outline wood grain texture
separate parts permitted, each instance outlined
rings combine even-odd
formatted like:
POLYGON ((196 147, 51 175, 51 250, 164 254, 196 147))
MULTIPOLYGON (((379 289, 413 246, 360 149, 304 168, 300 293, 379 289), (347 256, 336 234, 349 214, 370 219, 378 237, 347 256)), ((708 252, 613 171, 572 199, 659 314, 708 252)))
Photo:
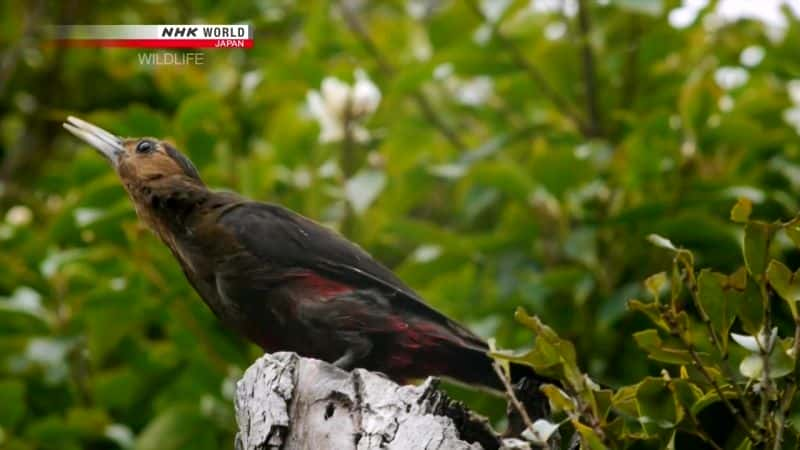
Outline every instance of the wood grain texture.
POLYGON ((339 450, 354 449, 426 449, 433 450, 456 449, 501 449, 502 442, 485 420, 472 413, 437 389, 437 380, 431 377, 418 386, 401 386, 379 374, 360 369, 346 372, 320 360, 299 357, 293 353, 264 354, 249 368, 237 385, 235 404, 239 431, 236 438, 236 450, 297 449, 339 450))

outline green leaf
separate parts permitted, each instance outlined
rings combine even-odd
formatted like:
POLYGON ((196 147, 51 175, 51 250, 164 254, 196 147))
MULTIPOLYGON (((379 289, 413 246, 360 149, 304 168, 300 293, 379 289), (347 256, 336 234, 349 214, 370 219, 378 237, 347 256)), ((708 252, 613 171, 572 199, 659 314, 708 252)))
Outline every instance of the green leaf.
POLYGON ((664 320, 661 313, 661 306, 654 302, 645 303, 635 299, 633 299, 628 302, 628 308, 632 311, 639 311, 645 314, 651 321, 654 324, 666 331, 670 331, 670 327, 664 320))
POLYGON ((636 394, 639 415, 639 419, 647 432, 651 434, 657 434, 662 429, 672 428, 680 421, 682 414, 681 410, 677 407, 673 392, 668 388, 666 380, 660 378, 648 377, 637 385, 636 394))
POLYGON ((731 211, 730 216, 732 221, 739 223, 746 223, 749 219, 752 212, 752 201, 745 197, 741 197, 734 206, 731 211))
POLYGON ((581 390, 585 387, 583 377, 577 365, 575 349, 572 343, 562 339, 549 327, 543 324, 537 316, 530 316, 521 308, 517 308, 515 315, 517 321, 531 330, 536 336, 533 349, 522 355, 515 355, 504 352, 491 352, 492 356, 498 358, 528 365, 544 375, 553 376, 566 380, 573 388, 581 390))
POLYGON ((614 391, 610 389, 599 389, 601 390, 591 391, 594 396, 597 407, 598 415, 603 424, 606 420, 613 404, 613 399, 614 391))
POLYGON ((750 222, 745 226, 744 257, 748 270, 755 278, 760 279, 763 275, 767 267, 768 253, 770 243, 775 230, 774 227, 769 224, 761 222, 750 222))
POLYGON ((676 379, 671 379, 668 386, 673 392, 678 403, 685 412, 703 396, 703 391, 695 384, 687 379, 681 378, 676 379))
POLYGON ((792 240, 796 247, 800 247, 800 225, 794 225, 785 227, 783 227, 788 237, 792 240))
POLYGON ((800 299, 800 269, 794 273, 782 263, 776 260, 772 260, 767 269, 767 279, 772 287, 787 303, 792 313, 793 317, 797 318, 798 314, 796 302, 800 299))
POLYGON ((636 332, 633 336, 636 342, 639 347, 648 352, 648 357, 651 359, 671 364, 677 364, 684 365, 692 363, 692 358, 689 352, 683 349, 665 347, 663 342, 660 337, 657 330, 653 329, 636 332))
MULTIPOLYGON (((720 397, 715 390, 711 390, 696 401, 692 406, 690 411, 693 416, 697 416, 704 409, 714 403, 720 401, 720 397)), ((737 399, 737 393, 730 388, 723 387, 722 390, 723 395, 728 399, 737 399)))
POLYGON ((581 448, 591 450, 603 450, 607 449, 602 440, 592 428, 582 423, 573 420, 573 425, 580 435, 581 439, 581 448))
POLYGON ((151 421, 140 434, 135 445, 135 450, 174 450, 191 448, 198 450, 210 450, 218 448, 214 438, 213 424, 199 412, 196 408, 188 406, 174 406, 162 412, 151 421))
POLYGON ((554 412, 558 412, 562 411, 567 412, 573 412, 576 406, 572 399, 561 389, 554 385, 547 384, 539 388, 547 397, 552 407, 554 412))
POLYGON ((638 408, 636 402, 636 393, 637 385, 631 385, 629 386, 624 386, 618 389, 613 395, 612 402, 615 408, 616 409, 629 416, 634 417, 638 415, 638 408))
POLYGON ((25 433, 28 438, 39 443, 41 447, 48 448, 68 449, 68 450, 81 448, 78 444, 79 433, 68 425, 63 418, 56 415, 48 415, 48 416, 37 418, 37 420, 28 426, 25 433), (58 443, 57 447, 52 444, 58 443))
POLYGON ((613 0, 613 3, 624 9, 635 12, 656 16, 662 13, 663 7, 662 0, 613 0))
POLYGON ((786 339, 777 341, 769 357, 769 377, 773 379, 780 378, 790 374, 794 371, 795 361, 789 356, 788 352, 792 347, 791 339, 786 339))
POLYGON ((759 287, 756 283, 748 283, 742 295, 742 300, 738 302, 738 309, 736 313, 741 323, 743 329, 749 334, 754 335, 762 329, 763 309, 759 287))
POLYGON ((0 427, 10 428, 15 427, 25 415, 27 408, 27 403, 25 400, 25 394, 26 388, 22 381, 17 379, 4 379, 0 381, 0 427))
POLYGON ((720 342, 723 354, 727 352, 728 341, 730 330, 735 318, 739 305, 743 301, 743 290, 738 289, 741 285, 741 276, 738 272, 731 277, 705 269, 700 274, 697 281, 698 285, 698 292, 697 297, 698 307, 704 319, 710 321, 712 328, 720 342))
POLYGON ((659 272, 659 273, 652 275, 645 280, 645 285, 647 289, 650 293, 656 303, 660 297, 660 294, 664 286, 667 282, 667 276, 665 272, 659 272))
POLYGON ((104 410, 97 408, 72 408, 68 411, 66 423, 78 432, 83 436, 91 437, 95 438, 103 435, 106 427, 110 422, 108 415, 104 410))

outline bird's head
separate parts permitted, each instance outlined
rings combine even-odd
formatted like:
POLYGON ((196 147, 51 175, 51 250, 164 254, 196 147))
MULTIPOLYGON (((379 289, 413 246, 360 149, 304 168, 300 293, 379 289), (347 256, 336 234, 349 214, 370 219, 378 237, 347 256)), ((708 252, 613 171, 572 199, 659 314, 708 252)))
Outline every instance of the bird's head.
POLYGON ((153 227, 159 209, 170 206, 173 214, 179 205, 175 205, 175 200, 190 199, 192 191, 206 191, 197 170, 189 159, 167 142, 154 138, 123 138, 78 118, 70 116, 63 125, 67 130, 96 149, 113 167, 135 204, 138 214, 153 227))
POLYGON ((96 149, 101 155, 105 157, 116 171, 127 188, 129 184, 144 185, 163 178, 174 177, 185 178, 202 184, 198 171, 189 159, 167 142, 154 138, 147 137, 139 138, 122 138, 76 117, 69 116, 67 122, 63 123, 64 128, 96 149))

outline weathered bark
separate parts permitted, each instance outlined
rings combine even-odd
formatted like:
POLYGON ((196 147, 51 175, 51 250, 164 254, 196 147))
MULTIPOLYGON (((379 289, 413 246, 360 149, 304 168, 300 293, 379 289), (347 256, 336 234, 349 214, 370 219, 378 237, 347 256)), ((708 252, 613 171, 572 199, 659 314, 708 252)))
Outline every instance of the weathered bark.
POLYGON ((346 372, 319 360, 301 358, 292 353, 265 354, 249 368, 237 385, 235 404, 239 431, 236 438, 236 450, 297 449, 337 450, 386 448, 391 449, 476 449, 530 448, 516 440, 501 441, 486 422, 436 389, 437 379, 430 378, 418 386, 401 386, 381 375, 360 369, 346 372))

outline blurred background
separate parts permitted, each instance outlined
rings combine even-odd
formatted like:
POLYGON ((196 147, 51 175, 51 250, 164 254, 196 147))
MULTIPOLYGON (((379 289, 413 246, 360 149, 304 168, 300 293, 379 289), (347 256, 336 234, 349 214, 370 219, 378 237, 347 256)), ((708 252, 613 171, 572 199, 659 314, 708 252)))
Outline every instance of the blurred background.
MULTIPOLYGON (((99 156, 60 128, 67 115, 77 115, 123 136, 154 136, 170 139, 195 162, 208 185, 286 206, 336 228, 394 270, 435 307, 506 348, 525 348, 532 337, 512 321, 514 308, 522 306, 576 344, 582 367, 603 383, 617 385, 658 373, 631 337, 646 321, 626 310, 626 301, 642 293, 642 278, 669 267, 669 255, 645 242, 655 232, 697 252, 698 264, 730 273, 741 263, 739 230, 727 216, 738 196, 752 200, 756 217, 772 220, 796 215, 800 190, 800 33, 797 2, 730 0, 400 0, 177 2, 142 0, 126 2, 34 1, 0 3, 0 447, 11 449, 203 449, 230 448, 235 430, 232 401, 234 383, 260 351, 223 328, 191 289, 167 249, 141 225, 114 174, 99 156), (203 50, 203 64, 145 64, 135 49, 66 49, 47 45, 42 29, 46 24, 165 24, 170 23, 251 24, 255 31, 253 50, 203 50)), ((498 422, 504 402, 451 386, 451 393, 498 422)), ((800 256, 780 243, 795 266, 800 256)))

